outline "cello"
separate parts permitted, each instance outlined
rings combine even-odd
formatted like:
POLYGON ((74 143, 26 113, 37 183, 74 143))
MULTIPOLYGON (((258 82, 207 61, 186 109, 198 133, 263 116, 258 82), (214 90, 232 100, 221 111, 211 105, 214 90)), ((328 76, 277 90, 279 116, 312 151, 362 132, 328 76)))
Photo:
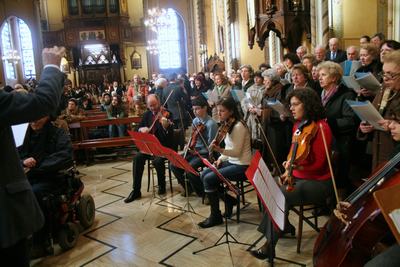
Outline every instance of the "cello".
POLYGON ((382 215, 376 202, 374 201, 372 193, 377 190, 389 187, 400 183, 400 173, 396 169, 400 162, 400 153, 398 153, 382 167, 375 171, 371 177, 348 197, 345 201, 352 205, 346 210, 344 218, 346 223, 333 215, 321 230, 314 245, 313 258, 313 262, 315 267, 350 266, 362 266, 370 259, 374 246, 390 231, 388 226, 382 215))

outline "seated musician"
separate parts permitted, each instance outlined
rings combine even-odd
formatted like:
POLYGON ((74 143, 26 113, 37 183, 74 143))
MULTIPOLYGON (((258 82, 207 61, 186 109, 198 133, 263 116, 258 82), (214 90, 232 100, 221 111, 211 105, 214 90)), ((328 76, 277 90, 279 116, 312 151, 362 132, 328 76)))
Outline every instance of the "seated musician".
MULTIPOLYGON (((394 266, 400 266, 400 245, 396 243, 392 245, 386 249, 381 253, 369 260, 364 266, 367 267, 394 266)), ((392 137, 396 145, 391 147, 392 151, 390 158, 392 158, 400 152, 400 102, 398 99, 393 102, 393 108, 389 111, 388 116, 391 120, 386 120, 392 137)), ((348 219, 350 219, 346 214, 346 210, 350 208, 351 204, 348 202, 342 201, 344 202, 340 202, 334 212, 335 215, 345 224, 349 223, 348 219)), ((383 238, 382 236, 382 240, 391 240, 388 238, 383 238)), ((389 246, 386 243, 385 246, 389 246)))
MULTIPOLYGON (((230 97, 225 97, 220 99, 216 106, 219 119, 221 123, 217 136, 211 144, 210 149, 221 154, 221 155, 214 164, 226 179, 231 180, 245 179, 245 172, 251 160, 251 154, 250 133, 245 123, 241 118, 234 99, 230 97), (225 144, 225 148, 219 147, 222 140, 225 144)), ((204 190, 208 197, 211 209, 211 214, 207 219, 199 223, 199 227, 206 228, 221 224, 223 220, 219 207, 219 190, 220 182, 218 176, 208 168, 200 174, 204 186, 204 190)), ((226 216, 231 217, 233 206, 236 205, 236 198, 227 195, 227 205, 226 216)))
MULTIPOLYGON (((26 172, 30 184, 42 210, 46 211, 47 206, 42 199, 52 193, 66 187, 67 182, 64 175, 61 171, 73 166, 73 153, 71 140, 64 130, 56 127, 50 122, 49 116, 46 116, 30 123, 25 136, 24 142, 18 149, 22 164, 26 172)), ((34 236, 35 254, 43 254, 46 247, 50 247, 48 235, 49 231, 47 222, 38 234, 34 236)))
MULTIPOLYGON (((162 116, 162 109, 158 97, 154 94, 147 96, 147 104, 148 110, 143 115, 142 121, 140 122, 138 131, 144 133, 149 133, 154 134, 163 146, 172 147, 173 143, 173 130, 172 124, 168 118, 162 116)), ((152 159, 152 157, 138 152, 133 159, 133 190, 124 201, 125 203, 129 203, 141 197, 141 184, 145 163, 147 159, 152 159)), ((160 157, 156 157, 152 160, 156 170, 158 179, 158 194, 165 194, 165 159, 160 157)))
MULTIPOLYGON (((319 97, 316 92, 311 89, 296 89, 291 92, 287 98, 290 105, 290 110, 296 122, 293 128, 293 134, 303 122, 307 120, 308 124, 303 129, 303 133, 307 135, 309 127, 314 126, 313 130, 310 137, 310 142, 308 143, 309 153, 303 155, 304 160, 294 161, 292 174, 289 173, 291 159, 283 163, 286 171, 281 178, 284 184, 289 182, 290 177, 293 177, 294 190, 289 192, 284 185, 281 188, 286 200, 285 223, 285 227, 284 231, 280 232, 275 228, 272 229, 273 234, 271 237, 271 218, 265 213, 263 219, 257 230, 264 234, 267 240, 259 249, 251 251, 252 255, 260 259, 265 259, 269 257, 268 248, 271 241, 273 246, 276 246, 279 237, 287 233, 295 235, 295 227, 288 221, 289 209, 293 205, 316 204, 320 204, 325 203, 326 199, 331 196, 333 191, 330 173, 321 131, 319 125, 323 126, 325 136, 328 148, 330 149, 332 141, 332 134, 328 125, 325 120, 325 112, 319 97)), ((289 155, 295 153, 293 143, 289 155)), ((300 146, 304 140, 297 140, 300 146)), ((298 152, 304 151, 302 147, 299 148, 298 152)), ((292 139, 295 140, 294 134, 292 139)))
MULTIPOLYGON (((197 98, 192 101, 193 111, 196 117, 192 121, 193 129, 191 140, 186 149, 196 150, 199 154, 208 159, 209 155, 208 146, 215 137, 218 128, 217 123, 207 114, 208 102, 203 98, 197 98), (197 140, 193 140, 194 137, 197 140)), ((197 195, 202 196, 204 195, 203 185, 199 177, 187 172, 188 184, 188 192, 185 191, 184 170, 171 165, 171 169, 179 183, 184 189, 183 195, 186 196, 186 192, 189 196, 194 191, 197 195)), ((196 170, 204 165, 199 157, 189 151, 186 156, 186 159, 192 167, 196 170)))

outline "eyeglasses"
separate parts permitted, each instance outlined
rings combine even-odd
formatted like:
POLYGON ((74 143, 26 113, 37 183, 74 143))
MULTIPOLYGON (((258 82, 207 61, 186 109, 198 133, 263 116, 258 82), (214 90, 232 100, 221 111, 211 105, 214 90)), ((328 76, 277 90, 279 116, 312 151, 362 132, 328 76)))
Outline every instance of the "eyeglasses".
POLYGON ((392 80, 399 76, 400 75, 400 71, 399 73, 397 73, 384 72, 382 73, 382 77, 383 77, 387 79, 392 80))

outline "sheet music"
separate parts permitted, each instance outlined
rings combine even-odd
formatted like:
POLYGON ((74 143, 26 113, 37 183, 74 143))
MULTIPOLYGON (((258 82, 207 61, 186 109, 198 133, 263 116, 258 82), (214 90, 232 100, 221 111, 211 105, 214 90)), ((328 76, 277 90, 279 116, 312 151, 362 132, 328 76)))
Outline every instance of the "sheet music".
POLYGON ((376 93, 380 90, 381 86, 381 85, 379 82, 371 72, 366 73, 362 73, 356 72, 355 74, 356 80, 360 85, 361 87, 366 89, 374 93, 376 93))
POLYGON ((12 130, 16 147, 18 147, 22 145, 24 140, 28 125, 30 124, 28 123, 24 123, 22 124, 14 125, 12 126, 12 130))
POLYGON ((363 122, 364 121, 365 121, 372 125, 375 129, 384 131, 384 127, 383 129, 379 124, 378 121, 383 120, 383 118, 381 115, 372 104, 368 101, 363 102, 359 101, 345 100, 363 122))
POLYGON ((356 79, 352 76, 343 76, 342 79, 343 83, 347 86, 346 87, 353 89, 357 94, 361 90, 361 86, 357 83, 356 79))
POLYGON ((391 218, 398 232, 400 233, 400 209, 396 209, 394 210, 388 214, 390 218, 391 218))
POLYGON ((259 151, 257 151, 253 158, 249 167, 246 172, 246 176, 254 186, 262 201, 264 205, 268 211, 271 218, 278 227, 282 230, 284 229, 285 205, 285 198, 282 192, 269 171, 266 164, 263 160, 259 151))
POLYGON ((276 111, 281 115, 287 115, 288 113, 287 109, 285 107, 279 100, 274 100, 276 101, 267 101, 267 105, 276 111))

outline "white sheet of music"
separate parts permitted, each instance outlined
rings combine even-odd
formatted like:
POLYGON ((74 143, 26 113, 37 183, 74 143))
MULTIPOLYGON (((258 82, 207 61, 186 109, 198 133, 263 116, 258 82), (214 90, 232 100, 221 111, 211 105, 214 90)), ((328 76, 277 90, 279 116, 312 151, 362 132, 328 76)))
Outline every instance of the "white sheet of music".
POLYGON ((12 130, 14 138, 16 145, 16 147, 21 146, 23 142, 25 137, 26 131, 29 124, 30 123, 24 123, 22 124, 14 125, 12 126, 12 130))
POLYGON ((257 164, 257 168, 254 168, 254 173, 252 173, 252 179, 250 179, 254 185, 270 215, 272 219, 278 227, 282 230, 284 229, 285 217, 284 210, 285 212, 285 198, 282 192, 272 176, 265 163, 262 158, 255 155, 257 157, 256 161, 252 160, 252 164, 257 164))

